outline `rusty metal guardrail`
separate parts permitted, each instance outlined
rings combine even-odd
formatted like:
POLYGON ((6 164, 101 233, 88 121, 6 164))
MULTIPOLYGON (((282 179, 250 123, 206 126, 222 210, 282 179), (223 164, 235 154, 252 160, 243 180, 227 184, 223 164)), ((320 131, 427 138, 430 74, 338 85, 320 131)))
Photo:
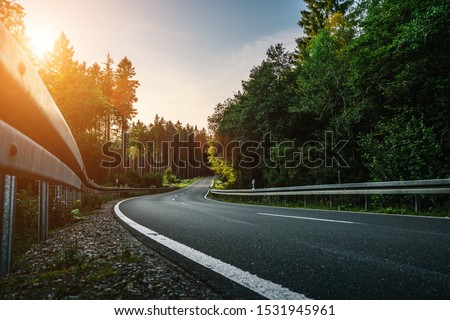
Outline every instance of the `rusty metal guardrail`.
POLYGON ((23 177, 37 180, 39 193, 38 206, 38 236, 41 241, 46 240, 48 236, 49 184, 56 185, 55 193, 61 198, 73 197, 73 203, 80 192, 98 193, 133 192, 152 192, 156 189, 130 188, 107 188, 96 184, 89 179, 80 152, 73 136, 67 124, 44 83, 32 64, 17 43, 4 26, 0 22, 0 211, 0 232, 1 238, 0 275, 10 273, 16 190, 16 177, 23 177))

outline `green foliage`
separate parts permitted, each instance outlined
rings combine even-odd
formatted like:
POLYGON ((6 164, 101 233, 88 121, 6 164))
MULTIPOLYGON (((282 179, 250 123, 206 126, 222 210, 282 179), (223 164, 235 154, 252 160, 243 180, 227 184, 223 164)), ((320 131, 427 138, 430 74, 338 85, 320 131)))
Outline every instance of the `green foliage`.
POLYGON ((119 63, 115 72, 115 89, 112 94, 115 108, 115 114, 119 121, 123 133, 127 127, 127 121, 137 114, 137 112, 133 105, 138 100, 136 96, 136 91, 139 86, 139 81, 133 79, 136 74, 135 69, 131 61, 125 56, 119 63))
POLYGON ((209 160, 209 166, 214 173, 220 176, 222 181, 229 186, 234 186, 237 179, 235 170, 234 170, 231 161, 227 160, 224 154, 217 154, 217 151, 212 144, 208 150, 209 160))
POLYGON ((148 172, 150 173, 146 173, 143 177, 143 183, 145 187, 149 187, 151 186, 158 187, 162 187, 163 179, 163 174, 156 172, 148 172))
POLYGON ((164 181, 165 183, 170 185, 175 183, 177 179, 176 175, 173 174, 173 171, 171 167, 168 167, 164 172, 164 181))
POLYGON ((124 177, 123 179, 119 179, 121 185, 125 187, 142 187, 143 185, 143 180, 136 171, 128 171, 124 177))
POLYGON ((301 10, 301 18, 298 24, 303 30, 305 35, 297 40, 298 47, 301 52, 308 45, 309 41, 319 34, 321 30, 325 27, 330 18, 336 13, 344 14, 345 16, 353 4, 355 0, 305 0, 307 10, 301 10))
POLYGON ((346 49, 352 38, 353 31, 349 27, 343 28, 336 31, 333 29, 323 29, 309 44, 305 51, 305 57, 298 72, 297 81, 300 100, 298 104, 292 106, 290 110, 294 112, 308 113, 314 115, 316 136, 323 135, 323 130, 331 130, 340 137, 350 138, 351 134, 351 128, 359 118, 358 111, 353 107, 351 95, 351 89, 348 85, 349 64, 350 58, 346 51, 346 49))
POLYGON ((87 259, 86 255, 80 248, 77 240, 72 242, 64 243, 62 249, 55 254, 53 262, 53 266, 55 270, 69 268, 75 266, 80 268, 87 259))
POLYGON ((83 220, 84 218, 84 217, 81 212, 80 209, 76 208, 74 209, 72 209, 71 212, 72 218, 75 220, 83 220))
POLYGON ((20 188, 16 194, 16 210, 14 220, 14 226, 15 230, 14 234, 13 262, 15 263, 19 260, 21 255, 25 254, 28 249, 36 242, 38 227, 37 229, 38 205, 37 196, 35 195, 31 184, 27 184, 26 188, 20 188))
POLYGON ((190 178, 192 179, 187 179, 177 180, 175 186, 178 188, 183 188, 188 186, 194 183, 194 182, 198 181, 199 178, 190 178))
MULTIPOLYGON (((263 135, 270 132, 276 141, 293 141, 293 147, 275 146, 271 151, 291 159, 294 153, 306 155, 312 150, 303 147, 303 143, 310 140, 321 141, 325 131, 333 131, 333 139, 349 141, 341 154, 351 167, 347 168, 332 167, 308 168, 302 165, 288 169, 281 160, 276 167, 262 165, 252 170, 244 170, 238 166, 241 154, 225 154, 210 148, 209 157, 214 172, 233 182, 233 186, 249 186, 251 179, 256 178, 259 186, 275 186, 324 183, 398 180, 444 178, 449 176, 450 152, 449 78, 450 60, 448 22, 450 18, 450 2, 440 0, 412 0, 316 1, 308 0, 299 24, 304 28, 305 36, 299 39, 295 59, 279 45, 269 48, 265 61, 252 69, 248 80, 243 82, 241 91, 217 106, 208 121, 215 140, 225 145, 232 141, 261 140, 263 135)), ((383 205, 392 206, 392 199, 385 196, 383 205)), ((440 201, 429 200, 430 207, 440 201)))
POLYGON ((141 263, 145 262, 145 259, 142 257, 134 255, 133 254, 129 249, 125 249, 122 253, 114 258, 115 261, 117 261, 125 263, 141 263))
POLYGON ((109 265, 104 265, 106 266, 99 265, 97 270, 95 271, 97 272, 92 272, 86 276, 86 280, 88 283, 92 283, 92 284, 101 282, 102 280, 107 279, 114 276, 118 274, 119 272, 109 265))
POLYGON ((38 203, 37 198, 32 189, 31 184, 28 184, 27 188, 18 190, 16 194, 16 210, 15 221, 14 221, 16 228, 19 232, 27 233, 32 231, 36 227, 37 219, 38 203))
POLYGON ((363 122, 369 124, 361 128, 363 145, 362 151, 370 170, 372 179, 396 179, 445 177, 449 170, 450 143, 448 137, 450 130, 449 112, 450 96, 450 84, 447 70, 450 70, 449 37, 447 22, 450 17, 450 4, 445 1, 419 1, 413 0, 401 2, 387 0, 374 2, 368 7, 367 16, 360 24, 365 32, 352 43, 351 53, 352 57, 350 82, 363 115, 363 122), (385 136, 388 141, 382 143, 386 149, 383 155, 374 142, 385 136), (406 152, 401 160, 401 151, 406 152))
POLYGON ((76 137, 76 141, 81 153, 83 157, 83 161, 85 165, 87 170, 88 176, 96 182, 100 184, 104 182, 105 177, 105 170, 101 167, 102 153, 102 147, 103 143, 102 138, 100 134, 96 132, 92 132, 84 131, 86 132, 79 133, 76 137))
POLYGON ((433 131, 425 126, 423 121, 413 118, 409 121, 402 118, 396 118, 386 122, 381 122, 377 127, 375 132, 368 134, 361 139, 361 144, 364 151, 363 157, 369 170, 371 178, 375 181, 396 181, 422 179, 445 178, 448 174, 446 167, 441 165, 444 161, 444 157, 440 146, 433 131))
POLYGON ((367 13, 367 18, 361 22, 361 26, 365 32, 352 43, 352 73, 351 82, 360 103, 367 109, 366 115, 370 118, 371 122, 381 116, 405 115, 410 118, 414 115, 420 118, 423 114, 423 119, 428 126, 439 126, 439 134, 448 134, 448 126, 449 84, 447 71, 450 67, 448 46, 449 35, 446 21, 450 18, 450 4, 445 1, 427 1, 411 0, 402 2, 386 0, 384 1, 374 1, 367 13))

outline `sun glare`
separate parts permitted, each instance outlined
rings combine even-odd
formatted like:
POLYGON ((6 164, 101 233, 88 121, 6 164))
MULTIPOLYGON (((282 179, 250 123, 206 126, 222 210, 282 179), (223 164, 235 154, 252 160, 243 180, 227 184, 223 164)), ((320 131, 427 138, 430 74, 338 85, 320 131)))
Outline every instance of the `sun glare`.
POLYGON ((34 51, 36 55, 40 58, 44 57, 45 53, 52 50, 53 44, 53 39, 43 34, 32 34, 34 35, 29 35, 30 37, 30 42, 32 50, 34 51))

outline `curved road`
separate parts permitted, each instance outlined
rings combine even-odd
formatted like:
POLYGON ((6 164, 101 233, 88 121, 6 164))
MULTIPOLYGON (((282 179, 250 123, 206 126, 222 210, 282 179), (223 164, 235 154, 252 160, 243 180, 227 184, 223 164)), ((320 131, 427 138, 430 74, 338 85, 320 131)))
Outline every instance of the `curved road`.
POLYGON ((121 202, 116 208, 128 218, 158 234, 194 249, 261 279, 313 299, 450 299, 450 219, 386 215, 242 205, 213 201, 204 198, 211 180, 206 177, 191 186, 174 192, 137 198, 121 202))

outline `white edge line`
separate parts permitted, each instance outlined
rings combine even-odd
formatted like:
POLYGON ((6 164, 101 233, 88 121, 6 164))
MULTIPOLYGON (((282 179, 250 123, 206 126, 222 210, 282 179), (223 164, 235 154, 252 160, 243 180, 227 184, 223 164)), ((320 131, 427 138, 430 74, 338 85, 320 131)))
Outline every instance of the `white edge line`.
POLYGON ((156 233, 150 229, 135 222, 123 214, 119 209, 119 205, 128 200, 122 200, 114 206, 114 212, 119 219, 143 235, 160 244, 217 273, 255 292, 266 298, 273 300, 310 300, 305 295, 294 292, 280 285, 258 277, 229 264, 198 251, 183 244, 156 233))
POLYGON ((297 219, 306 220, 311 220, 315 221, 328 222, 346 224, 360 224, 362 223, 348 221, 334 220, 317 218, 303 217, 297 216, 281 215, 277 214, 261 213, 257 213, 258 215, 269 216, 285 218, 297 219))

